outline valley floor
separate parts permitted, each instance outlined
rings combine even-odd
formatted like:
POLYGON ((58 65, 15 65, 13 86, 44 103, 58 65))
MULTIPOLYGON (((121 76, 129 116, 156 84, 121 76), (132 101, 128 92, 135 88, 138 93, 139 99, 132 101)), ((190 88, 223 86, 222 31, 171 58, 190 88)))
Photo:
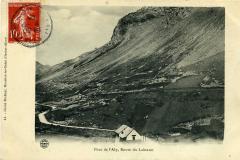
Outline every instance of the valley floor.
MULTIPOLYGON (((45 105, 45 110, 39 111, 36 112, 36 135, 53 134, 61 134, 77 136, 96 139, 92 137, 103 137, 103 139, 114 139, 114 130, 118 128, 119 125, 126 124, 133 127, 143 135, 156 141, 162 142, 195 141, 203 140, 207 138, 222 140, 224 131, 224 112, 223 89, 181 89, 173 90, 173 89, 162 91, 133 93, 131 92, 121 94, 121 100, 119 100, 119 94, 103 95, 91 99, 92 105, 88 107, 72 107, 58 108, 55 106, 45 105), (111 101, 100 106, 97 102, 101 99, 117 99, 117 101, 111 101), (66 129, 67 128, 75 128, 82 129, 81 131, 77 131, 66 129), (109 131, 113 133, 105 133, 109 131)), ((37 104, 39 109, 40 104, 37 104)))

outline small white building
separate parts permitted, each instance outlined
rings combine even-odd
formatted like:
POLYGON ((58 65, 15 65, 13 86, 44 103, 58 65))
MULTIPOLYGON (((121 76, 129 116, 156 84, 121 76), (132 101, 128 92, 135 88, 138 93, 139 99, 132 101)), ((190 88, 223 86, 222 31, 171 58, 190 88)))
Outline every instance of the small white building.
POLYGON ((143 138, 137 131, 132 128, 131 128, 126 125, 121 125, 116 131, 115 129, 115 134, 116 132, 118 136, 117 139, 119 141, 142 141, 143 139, 143 138))

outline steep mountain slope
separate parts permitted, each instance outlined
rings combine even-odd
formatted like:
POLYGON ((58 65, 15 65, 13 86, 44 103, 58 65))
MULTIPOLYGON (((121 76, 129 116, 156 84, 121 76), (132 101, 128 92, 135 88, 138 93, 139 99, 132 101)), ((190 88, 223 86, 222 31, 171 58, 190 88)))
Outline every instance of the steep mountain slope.
POLYGON ((42 63, 36 62, 36 80, 42 79, 41 78, 41 76, 45 74, 44 73, 48 71, 50 68, 50 66, 41 64, 42 63))
POLYGON ((38 102, 54 104, 59 108, 66 108, 63 113, 59 110, 48 116, 54 120, 59 120, 80 125, 96 125, 100 127, 105 127, 114 128, 120 124, 125 123, 138 129, 144 132, 156 132, 158 133, 168 131, 172 126, 181 122, 212 115, 223 115, 223 90, 205 91, 205 88, 211 89, 218 88, 222 88, 224 84, 224 8, 158 8, 150 7, 148 8, 143 8, 122 18, 114 30, 111 40, 105 45, 93 51, 84 54, 74 59, 66 61, 52 67, 46 72, 42 74, 36 85, 36 98, 38 102), (179 115, 180 118, 166 118, 166 112, 173 116, 179 115), (184 89, 180 94, 168 90, 175 90, 184 89), (81 113, 83 108, 87 108, 91 110, 83 114, 81 113), (212 106, 205 109, 200 107, 208 105, 212 106), (179 108, 178 113, 174 112, 175 108, 179 108), (181 112, 183 107, 187 113, 181 112), (186 99, 186 101, 181 101, 178 99, 186 99), (153 112, 158 113, 157 115, 151 114, 153 112), (153 96, 148 98, 147 94, 153 96), (111 123, 105 122, 111 120, 111 123), (140 101, 138 97, 142 97, 140 101), (187 104, 188 109, 185 108, 187 104))

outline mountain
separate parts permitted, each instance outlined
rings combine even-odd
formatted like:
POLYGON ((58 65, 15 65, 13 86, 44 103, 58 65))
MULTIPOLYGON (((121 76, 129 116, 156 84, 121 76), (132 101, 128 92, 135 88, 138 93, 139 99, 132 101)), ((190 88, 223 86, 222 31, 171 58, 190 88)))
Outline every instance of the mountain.
POLYGON ((37 80, 41 79, 41 75, 42 75, 47 71, 48 71, 49 68, 50 70, 50 66, 48 65, 44 65, 40 63, 37 61, 36 64, 36 80, 37 80))
POLYGON ((223 118, 224 104, 224 19, 224 8, 190 8, 164 7, 145 7, 120 19, 113 32, 111 40, 103 46, 92 51, 83 54, 78 57, 50 67, 46 72, 42 72, 40 77, 36 83, 36 100, 40 103, 46 103, 54 105, 60 109, 50 114, 49 118, 53 120, 65 121, 70 124, 91 126, 93 125, 105 128, 115 128, 122 124, 127 124, 134 127, 144 133, 153 135, 168 132, 175 126, 181 123, 196 120, 200 118, 217 117, 223 118))

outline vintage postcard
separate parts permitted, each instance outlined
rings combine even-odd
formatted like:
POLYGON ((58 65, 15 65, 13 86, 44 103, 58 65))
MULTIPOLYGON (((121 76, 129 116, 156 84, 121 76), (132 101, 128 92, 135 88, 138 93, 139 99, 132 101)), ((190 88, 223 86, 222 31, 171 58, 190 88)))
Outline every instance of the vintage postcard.
POLYGON ((238 8, 240 1, 140 1, 104 1, 22 0, 1 0, 1 7, 1 102, 1 134, 0 159, 7 160, 76 159, 157 159, 161 160, 184 159, 224 159, 235 160, 240 158, 239 145, 240 140, 239 115, 240 96, 238 80, 240 76, 237 70, 240 64, 240 57, 238 52, 240 29, 240 13, 238 8))

